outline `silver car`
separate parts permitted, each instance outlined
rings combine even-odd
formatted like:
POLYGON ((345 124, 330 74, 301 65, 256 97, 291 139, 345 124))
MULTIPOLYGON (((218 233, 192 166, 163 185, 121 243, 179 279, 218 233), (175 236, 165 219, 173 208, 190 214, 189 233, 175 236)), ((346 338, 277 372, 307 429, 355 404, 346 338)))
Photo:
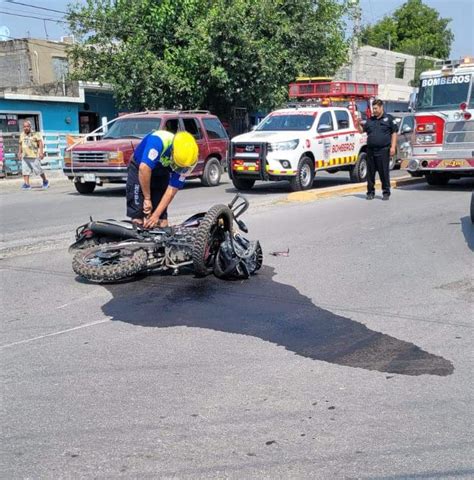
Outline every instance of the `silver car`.
POLYGON ((391 159, 390 164, 390 169, 400 168, 401 162, 409 157, 411 153, 411 144, 412 136, 415 126, 414 113, 397 113, 399 112, 391 114, 398 126, 397 152, 391 159))

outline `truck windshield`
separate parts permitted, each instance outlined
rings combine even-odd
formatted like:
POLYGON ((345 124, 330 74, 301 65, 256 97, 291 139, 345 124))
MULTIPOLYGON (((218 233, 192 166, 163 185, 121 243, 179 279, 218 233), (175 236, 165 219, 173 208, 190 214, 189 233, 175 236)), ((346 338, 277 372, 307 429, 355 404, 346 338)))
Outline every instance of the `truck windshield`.
POLYGON ((268 116, 256 129, 258 131, 305 131, 310 130, 316 117, 312 114, 277 114, 268 116))
POLYGON ((108 132, 104 135, 103 139, 133 138, 143 138, 144 136, 152 131, 160 128, 161 120, 160 118, 125 118, 123 119, 119 119, 109 128, 108 132))
POLYGON ((468 95, 472 79, 471 75, 465 74, 425 79, 421 80, 416 106, 416 111, 432 111, 442 109, 458 109, 460 104, 468 101, 468 95))

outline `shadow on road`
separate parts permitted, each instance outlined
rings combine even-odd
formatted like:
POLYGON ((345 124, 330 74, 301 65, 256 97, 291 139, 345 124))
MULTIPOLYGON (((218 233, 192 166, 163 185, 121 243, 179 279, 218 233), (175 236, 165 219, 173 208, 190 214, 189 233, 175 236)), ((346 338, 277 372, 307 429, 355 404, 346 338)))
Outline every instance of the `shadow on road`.
POLYGON ((103 306, 104 314, 115 320, 145 327, 162 328, 181 326, 209 329, 222 332, 252 336, 281 346, 301 356, 345 366, 406 375, 432 375, 445 376, 453 373, 454 367, 450 361, 422 350, 418 346, 372 330, 360 323, 315 306, 308 297, 300 294, 294 287, 273 281, 274 269, 264 266, 261 273, 250 280, 241 282, 223 282, 212 276, 200 280, 191 275, 173 277, 156 275, 149 276, 139 282, 105 286, 113 294, 113 299, 103 306))
POLYGON ((467 244, 471 250, 472 251, 474 251, 474 225, 471 221, 470 216, 465 216, 460 219, 462 231, 464 235, 467 244))
POLYGON ((447 185, 441 186, 431 186, 426 183, 422 183, 402 186, 397 188, 404 190, 416 190, 430 192, 437 191, 441 192, 446 191, 460 192, 465 191, 472 191, 474 187, 474 182, 472 178, 466 178, 462 179, 456 180, 451 180, 447 185))

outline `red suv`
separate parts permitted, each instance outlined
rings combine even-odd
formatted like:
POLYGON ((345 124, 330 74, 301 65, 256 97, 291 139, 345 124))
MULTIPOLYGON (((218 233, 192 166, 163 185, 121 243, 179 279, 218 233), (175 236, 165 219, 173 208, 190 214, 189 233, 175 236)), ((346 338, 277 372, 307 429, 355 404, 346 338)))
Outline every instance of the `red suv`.
POLYGON ((107 131, 100 140, 88 142, 70 147, 65 151, 63 172, 69 179, 73 181, 78 192, 82 194, 92 193, 97 185, 102 185, 106 183, 125 183, 127 178, 127 167, 134 150, 144 136, 154 130, 165 130, 175 133, 179 131, 189 131, 195 138, 199 147, 199 159, 197 164, 189 178, 200 178, 204 186, 214 186, 219 185, 224 166, 227 161, 229 145, 229 139, 226 132, 219 119, 207 111, 152 111, 122 115, 114 120, 108 127, 107 131))

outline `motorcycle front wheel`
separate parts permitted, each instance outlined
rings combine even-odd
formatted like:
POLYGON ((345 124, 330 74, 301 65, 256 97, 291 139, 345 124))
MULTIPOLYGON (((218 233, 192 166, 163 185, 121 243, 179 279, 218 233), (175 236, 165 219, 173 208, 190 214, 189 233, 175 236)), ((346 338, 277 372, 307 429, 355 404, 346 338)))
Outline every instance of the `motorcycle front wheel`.
POLYGON ((98 246, 78 251, 73 258, 72 267, 74 272, 90 281, 99 283, 114 282, 130 278, 146 268, 147 262, 147 252, 142 249, 132 248, 128 246, 115 247, 111 246, 98 246))
POLYGON ((197 230, 193 250, 193 263, 194 271, 197 276, 205 276, 213 272, 215 260, 221 244, 225 239, 225 232, 232 233, 233 218, 232 213, 228 206, 224 205, 215 205, 206 213, 197 230))

